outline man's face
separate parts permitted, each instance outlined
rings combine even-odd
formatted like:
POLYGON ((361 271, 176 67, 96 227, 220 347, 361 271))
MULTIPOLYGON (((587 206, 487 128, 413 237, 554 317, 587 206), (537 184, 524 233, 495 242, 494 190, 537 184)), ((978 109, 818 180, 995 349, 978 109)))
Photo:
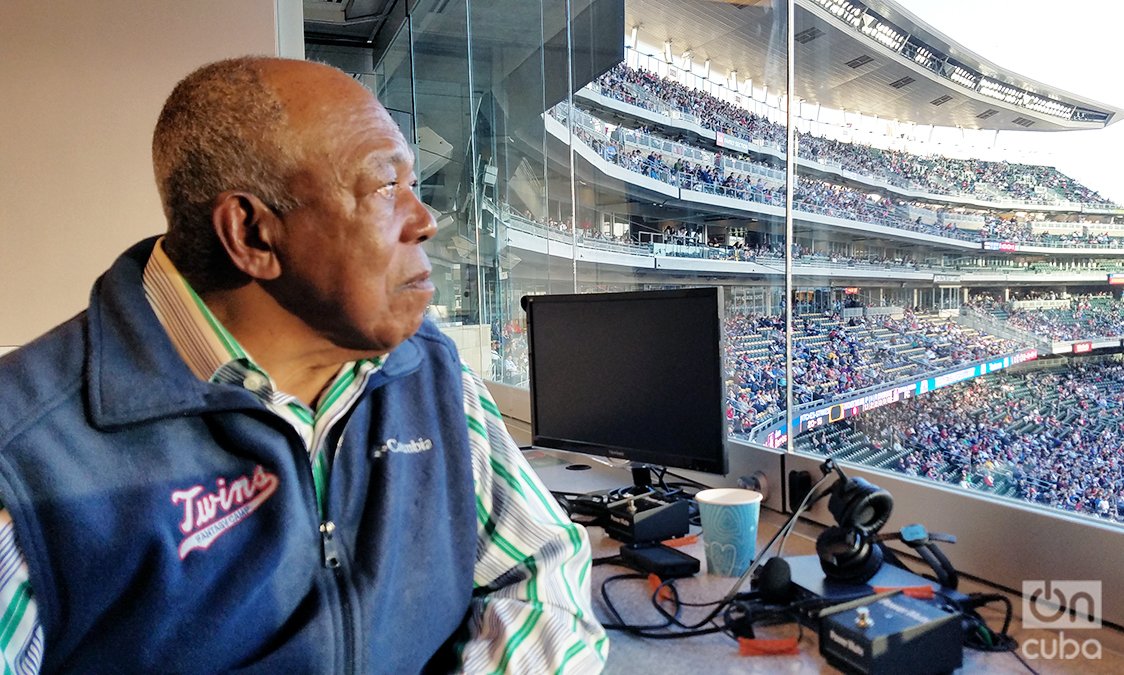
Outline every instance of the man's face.
POLYGON ((435 233, 435 223, 414 193, 413 153, 388 113, 365 89, 345 76, 324 76, 325 83, 304 83, 312 88, 287 107, 297 143, 303 147, 302 169, 293 180, 291 190, 300 206, 283 215, 282 241, 275 247, 282 266, 280 278, 262 284, 283 307, 337 347, 367 354, 386 353, 416 332, 433 292, 428 258, 419 244, 435 233))

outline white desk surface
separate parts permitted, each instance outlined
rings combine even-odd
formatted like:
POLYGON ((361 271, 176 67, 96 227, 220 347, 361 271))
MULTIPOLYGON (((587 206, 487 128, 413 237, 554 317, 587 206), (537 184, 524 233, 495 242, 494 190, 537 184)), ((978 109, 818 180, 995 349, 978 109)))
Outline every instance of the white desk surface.
MULTIPOLYGON (((797 656, 740 657, 737 642, 722 633, 671 640, 648 639, 610 630, 610 650, 605 672, 610 675, 711 675, 755 673, 804 673, 837 672, 820 657, 817 637, 814 631, 805 627, 797 656)), ((565 492, 584 492, 630 485, 632 476, 625 466, 607 466, 596 459, 568 453, 532 450, 526 455, 549 490, 565 492), (574 470, 567 468, 576 464, 591 466, 588 470, 574 470)), ((1027 660, 1038 673, 1118 674, 1124 672, 1124 632, 1108 627, 1102 629, 1077 631, 1080 640, 1095 639, 1102 644, 1102 659, 1027 660)), ((612 601, 628 623, 660 623, 660 618, 650 604, 651 591, 645 581, 620 580, 610 587, 612 601)), ((680 548, 701 560, 701 574, 676 582, 682 602, 710 602, 722 598, 735 580, 708 575, 701 542, 680 548)), ((984 653, 964 649, 964 665, 957 673, 1030 673, 1012 653, 984 653)), ((819 526, 801 521, 786 545, 785 556, 815 554, 815 540, 819 526)), ((601 596, 601 582, 607 577, 632 571, 612 564, 593 567, 592 588, 595 612, 605 622, 609 616, 601 596)), ((1008 593, 1016 610, 1010 633, 1018 640, 1057 638, 1055 631, 1022 628, 1020 619, 1021 597, 1008 593)), ((605 535, 599 527, 587 528, 596 559, 618 553, 621 544, 605 535)), ((785 515, 765 509, 759 531, 759 547, 763 547, 785 520, 785 515)), ((961 592, 1004 592, 977 580, 961 579, 961 592)), ((794 625, 757 630, 758 637, 789 637, 797 633, 794 625)), ((992 627, 998 629, 1003 621, 1000 603, 980 611, 992 627)), ((683 619, 702 618, 709 609, 685 608, 683 619)), ((922 571, 923 563, 913 568, 922 571)))

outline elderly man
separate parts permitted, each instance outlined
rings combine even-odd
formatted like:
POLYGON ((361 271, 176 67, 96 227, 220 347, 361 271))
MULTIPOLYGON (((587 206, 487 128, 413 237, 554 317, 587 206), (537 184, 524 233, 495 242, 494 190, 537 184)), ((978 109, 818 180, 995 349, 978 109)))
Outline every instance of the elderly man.
POLYGON ((608 644, 589 607, 589 547, 583 530, 569 522, 521 459, 480 379, 461 364, 450 341, 422 318, 433 289, 422 244, 436 227, 415 194, 412 151, 387 113, 368 91, 337 69, 300 61, 246 57, 205 66, 178 84, 161 113, 153 139, 155 173, 168 223, 166 236, 135 245, 95 285, 88 310, 0 362, 0 584, 0 604, 7 603, 0 645, 12 671, 244 672, 592 672, 600 669, 608 644))

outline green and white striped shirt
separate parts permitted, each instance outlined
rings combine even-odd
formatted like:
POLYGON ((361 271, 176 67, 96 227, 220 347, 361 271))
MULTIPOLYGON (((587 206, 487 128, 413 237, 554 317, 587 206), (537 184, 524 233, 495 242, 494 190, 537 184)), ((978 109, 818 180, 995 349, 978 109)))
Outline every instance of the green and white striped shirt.
MULTIPOLYGON (((588 673, 600 671, 609 646, 605 633, 592 614, 590 600, 590 549, 584 529, 570 522, 526 463, 503 424, 499 411, 479 376, 462 363, 462 380, 475 483, 478 545, 474 577, 474 587, 491 589, 474 600, 467 641, 462 647, 462 670, 474 673, 588 673)), ((213 315, 171 263, 158 242, 144 272, 144 290, 152 308, 175 347, 195 375, 203 380, 242 386, 256 394, 269 409, 292 425, 303 439, 312 463, 317 496, 323 509, 324 489, 331 464, 330 446, 325 443, 331 429, 356 404, 368 378, 382 366, 382 357, 343 364, 314 410, 280 390, 213 315)), ((28 580, 27 564, 15 543, 9 512, 0 508, 0 607, 7 607, 0 622, 0 645, 7 673, 38 673, 44 648, 42 630, 28 580)))

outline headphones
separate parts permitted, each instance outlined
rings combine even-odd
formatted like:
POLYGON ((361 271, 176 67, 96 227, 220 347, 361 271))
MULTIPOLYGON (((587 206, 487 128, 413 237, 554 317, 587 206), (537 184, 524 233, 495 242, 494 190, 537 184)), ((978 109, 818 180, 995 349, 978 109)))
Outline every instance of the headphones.
POLYGON ((861 478, 847 478, 836 464, 831 465, 840 477, 831 488, 828 509, 839 525, 827 528, 817 539, 816 548, 823 572, 828 579, 842 583, 861 584, 872 578, 884 561, 883 551, 876 534, 889 520, 894 505, 890 493, 861 478))
POLYGON ((850 478, 843 477, 832 486, 828 508, 838 524, 845 528, 853 528, 868 534, 876 532, 884 526, 889 519, 893 506, 891 494, 860 477, 850 478))
POLYGON ((816 540, 816 550, 823 570, 827 578, 834 581, 851 584, 861 584, 871 579, 881 567, 884 557, 881 547, 871 536, 859 530, 840 527, 828 527, 816 540))

